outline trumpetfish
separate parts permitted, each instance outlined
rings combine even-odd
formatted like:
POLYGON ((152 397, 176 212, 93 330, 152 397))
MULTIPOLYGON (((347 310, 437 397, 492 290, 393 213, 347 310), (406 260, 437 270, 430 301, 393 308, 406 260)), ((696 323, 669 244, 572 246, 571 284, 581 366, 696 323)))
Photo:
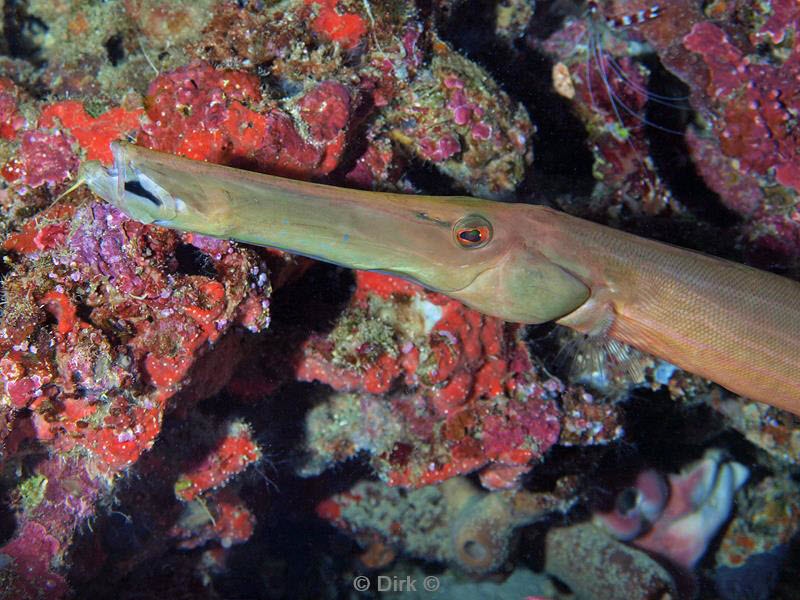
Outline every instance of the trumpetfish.
POLYGON ((375 270, 397 275, 449 296, 482 313, 519 323, 540 323, 552 320, 585 334, 609 336, 715 382, 736 393, 800 415, 800 283, 772 273, 599 225, 543 206, 505 203, 464 196, 443 197, 354 190, 283 178, 174 156, 123 142, 112 142, 114 165, 109 168, 94 160, 83 163, 76 186, 85 182, 93 192, 138 221, 280 249, 355 269, 375 270))

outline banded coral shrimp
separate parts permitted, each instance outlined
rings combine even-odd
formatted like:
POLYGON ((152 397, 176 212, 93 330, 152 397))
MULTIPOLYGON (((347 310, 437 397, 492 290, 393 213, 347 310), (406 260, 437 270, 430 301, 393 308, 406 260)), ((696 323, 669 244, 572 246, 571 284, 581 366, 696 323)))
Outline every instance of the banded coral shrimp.
MULTIPOLYGON (((686 107, 687 95, 673 96, 661 94, 647 88, 647 82, 643 79, 648 76, 639 69, 635 72, 631 69, 631 57, 625 57, 618 61, 605 49, 605 40, 610 32, 613 35, 633 26, 640 25, 662 16, 662 10, 660 4, 654 4, 629 13, 606 15, 602 10, 599 0, 589 0, 586 5, 589 17, 588 56, 584 69, 589 94, 593 107, 599 107, 603 104, 608 105, 619 125, 624 127, 624 117, 626 113, 643 124, 665 132, 680 135, 680 131, 651 120, 642 112, 643 106, 637 110, 636 106, 642 105, 642 101, 660 104, 666 107, 681 110, 686 107), (603 87, 599 90, 593 89, 593 76, 599 77, 603 87), (596 73, 589 73, 593 69, 596 73)), ((637 47, 634 52, 640 52, 637 47)))
MULTIPOLYGON (((683 131, 694 116, 689 106, 686 86, 665 70, 639 30, 670 17, 668 8, 648 0, 589 0, 579 4, 556 1, 542 5, 535 18, 545 19, 554 12, 561 16, 558 25, 547 32, 529 35, 528 41, 553 61, 553 78, 556 91, 569 100, 570 108, 585 125, 588 146, 593 154, 593 174, 596 181, 591 212, 604 219, 615 220, 622 210, 636 217, 673 216, 693 212, 696 207, 684 205, 684 193, 673 194, 674 182, 661 166, 676 157, 675 149, 683 144, 683 131)), ((674 169, 684 176, 686 169, 674 169)))

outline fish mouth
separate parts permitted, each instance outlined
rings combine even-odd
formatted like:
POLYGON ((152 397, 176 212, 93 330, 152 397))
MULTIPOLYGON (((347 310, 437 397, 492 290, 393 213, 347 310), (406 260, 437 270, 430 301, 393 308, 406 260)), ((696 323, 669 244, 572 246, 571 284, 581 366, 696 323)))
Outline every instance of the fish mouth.
POLYGON ((114 166, 105 169, 107 176, 115 180, 115 197, 109 201, 121 210, 133 218, 146 223, 167 223, 175 219, 177 215, 177 209, 175 200, 169 192, 157 183, 142 170, 138 168, 125 149, 127 145, 112 143, 112 153, 114 157, 114 166))

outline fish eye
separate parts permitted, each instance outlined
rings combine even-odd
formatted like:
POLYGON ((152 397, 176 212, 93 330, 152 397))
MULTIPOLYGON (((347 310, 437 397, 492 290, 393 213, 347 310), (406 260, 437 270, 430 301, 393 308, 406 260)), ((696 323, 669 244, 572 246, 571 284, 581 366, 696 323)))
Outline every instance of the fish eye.
POLYGON ((491 223, 485 218, 479 215, 469 215, 458 220, 454 226, 453 230, 455 239, 459 246, 468 249, 474 249, 481 248, 487 245, 492 237, 492 230, 491 223))

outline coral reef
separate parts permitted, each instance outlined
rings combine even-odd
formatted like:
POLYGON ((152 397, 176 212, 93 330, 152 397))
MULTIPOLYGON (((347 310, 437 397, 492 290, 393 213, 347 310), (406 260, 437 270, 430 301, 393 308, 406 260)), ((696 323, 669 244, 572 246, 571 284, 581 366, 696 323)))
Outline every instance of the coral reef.
POLYGON ((689 138, 691 158, 725 206, 749 219, 745 233, 751 259, 762 265, 777 261, 796 266, 798 253, 796 208, 798 188, 796 162, 798 139, 792 123, 797 111, 798 48, 795 36, 800 12, 792 0, 777 0, 749 11, 736 3, 723 7, 715 3, 707 8, 713 23, 690 2, 672 2, 661 16, 634 28, 649 43, 667 68, 689 86, 691 104, 707 121, 701 136, 689 138))
POLYGON ((335 185, 549 203, 570 212, 787 273, 800 274, 797 136, 800 11, 793 0, 650 3, 624 0, 582 3, 343 0, 59 1, 21 0, 4 4, 0 47, 0 292, 0 598, 337 597, 352 596, 355 573, 404 579, 420 572, 409 558, 441 564, 437 576, 447 589, 547 598, 656 597, 716 589, 721 597, 791 597, 798 525, 797 466, 800 449, 796 417, 734 397, 665 363, 642 357, 606 372, 608 353, 579 352, 575 370, 561 369, 563 338, 545 326, 528 329, 479 314, 440 294, 381 273, 347 272, 282 253, 133 222, 80 187, 67 194, 82 160, 111 161, 109 142, 120 139, 199 160, 335 185), (593 502, 616 479, 633 482, 612 507, 593 502), (760 587, 748 583, 758 569, 769 575, 760 587), (657 110, 679 108, 662 124, 657 110))
POLYGON ((797 464, 800 460, 800 429, 798 429, 797 418, 781 411, 773 412, 768 406, 758 403, 740 399, 736 401, 720 398, 714 401, 714 406, 725 418, 727 425, 744 435, 751 443, 767 452, 782 462, 797 464))
POLYGON ((649 98, 647 88, 650 72, 643 62, 634 60, 640 51, 636 38, 628 40, 609 27, 600 16, 589 13, 566 23, 564 27, 541 41, 530 35, 527 42, 540 49, 553 59, 553 87, 562 96, 569 100, 574 111, 585 124, 588 145, 593 155, 592 174, 599 184, 593 192, 597 201, 610 217, 623 208, 651 216, 672 213, 682 214, 686 210, 662 179, 650 156, 645 105, 649 98))
POLYGON ((523 107, 513 105, 507 95, 496 87, 481 68, 453 51, 446 43, 433 39, 433 54, 428 69, 419 73, 408 86, 398 90, 394 101, 385 116, 392 138, 416 155, 432 162, 443 172, 459 181, 475 194, 484 197, 507 195, 522 179, 526 166, 531 162, 530 142, 534 129, 523 107))
MULTIPOLYGON (((270 287, 265 260, 253 252, 199 236, 183 236, 134 223, 109 206, 95 202, 82 193, 49 206, 4 239, 3 251, 13 259, 2 283, 6 302, 0 337, 0 378, 3 395, 5 461, 28 452, 54 455, 37 466, 30 476, 41 478, 45 501, 30 502, 30 484, 20 483, 21 505, 19 533, 2 550, 14 559, 15 573, 41 572, 41 586, 60 579, 57 589, 67 590, 58 568, 78 526, 94 514, 95 504, 112 493, 114 480, 155 443, 166 411, 189 407, 221 390, 243 355, 242 330, 258 331, 268 326, 270 287), (44 566, 30 563, 31 548, 53 548, 51 558, 39 553, 44 566)), ((140 111, 117 108, 97 118, 88 116, 81 102, 65 101, 43 107, 36 128, 22 125, 16 133, 18 149, 3 170, 10 200, 34 206, 75 174, 79 156, 109 158, 108 142, 139 126, 140 111)), ((226 461, 214 475, 220 483, 237 471, 226 461)), ((33 596, 19 588, 20 597, 33 596)), ((9 214, 24 216, 24 209, 9 214)))
POLYGON ((51 458, 37 466, 36 473, 20 483, 14 493, 15 499, 21 510, 17 531, 13 538, 1 547, 2 555, 8 557, 0 572, 3 582, 3 597, 14 598, 37 598, 43 592, 49 597, 57 598, 66 595, 70 587, 59 567, 65 563, 76 527, 93 514, 95 503, 108 488, 108 484, 101 477, 89 475, 80 460, 65 460, 58 458, 51 458))
POLYGON ((191 402, 215 394, 238 361, 236 334, 225 335, 237 321, 245 316, 255 330, 268 324, 268 283, 250 287, 264 265, 255 256, 233 252, 227 242, 216 243, 203 255, 215 277, 182 274, 175 254, 181 243, 179 236, 131 222, 106 205, 91 202, 81 207, 56 205, 41 216, 48 223, 37 230, 36 222, 6 239, 5 250, 18 253, 19 259, 3 283, 11 309, 3 314, 2 377, 6 407, 30 412, 19 421, 31 421, 31 436, 66 454, 78 449, 89 454, 88 472, 111 475, 132 464, 156 438, 168 400, 180 389, 191 402), (205 368, 213 368, 222 379, 214 388, 191 382, 209 383, 202 372, 189 372, 200 357, 209 354, 205 368), (243 309, 250 303, 262 303, 262 314, 254 317, 243 309))

